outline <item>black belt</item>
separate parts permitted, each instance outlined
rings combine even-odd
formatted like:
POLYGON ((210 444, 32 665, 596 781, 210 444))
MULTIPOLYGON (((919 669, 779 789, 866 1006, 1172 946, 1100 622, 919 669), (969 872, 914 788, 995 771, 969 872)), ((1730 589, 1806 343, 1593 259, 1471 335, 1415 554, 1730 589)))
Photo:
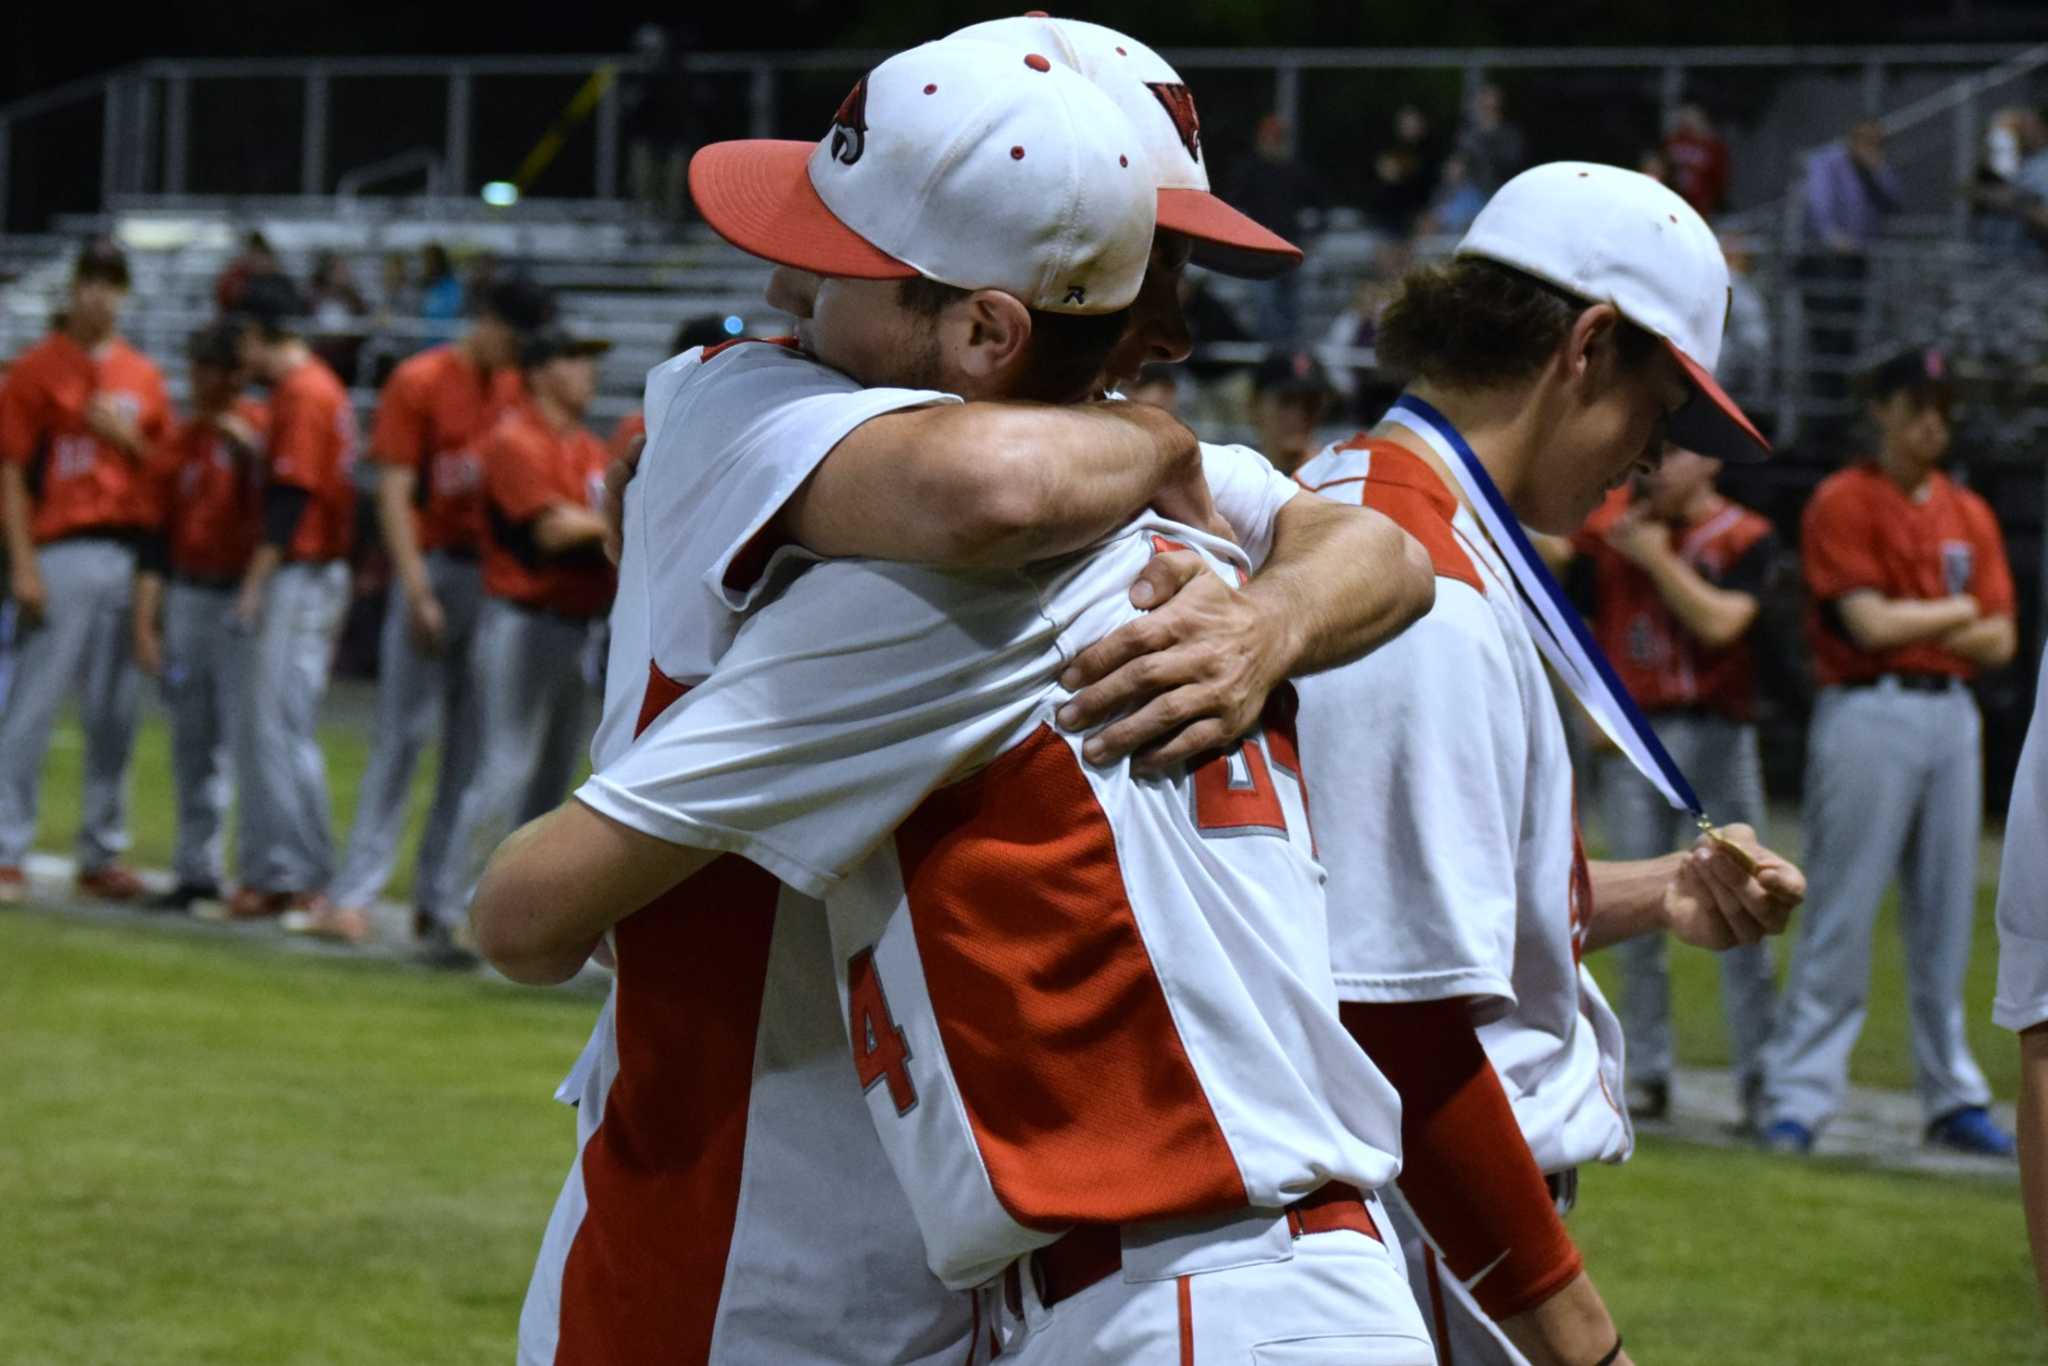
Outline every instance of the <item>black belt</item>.
POLYGON ((242 577, 236 574, 208 575, 173 569, 170 578, 172 583, 187 587, 211 591, 231 591, 238 587, 242 577))
POLYGON ((477 548, 470 546, 454 546, 450 545, 435 548, 424 553, 431 555, 436 555, 459 562, 473 564, 479 561, 480 553, 477 548))
POLYGON ((1951 674, 1922 672, 1900 672, 1882 674, 1872 678, 1847 681, 1837 685, 1846 689, 1857 689, 1877 687, 1889 680, 1905 691, 1929 693, 1943 693, 1960 689, 1965 685, 1962 679, 1951 674))

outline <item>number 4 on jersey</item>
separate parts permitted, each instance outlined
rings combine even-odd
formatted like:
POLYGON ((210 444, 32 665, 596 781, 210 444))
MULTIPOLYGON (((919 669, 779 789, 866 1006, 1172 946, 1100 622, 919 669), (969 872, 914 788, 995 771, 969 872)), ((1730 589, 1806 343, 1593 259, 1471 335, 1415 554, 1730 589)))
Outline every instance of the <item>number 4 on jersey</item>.
POLYGON ((872 1090, 877 1082, 887 1080, 890 1097, 899 1115, 906 1114, 918 1103, 915 1087, 906 1066, 911 1055, 902 1031, 895 1024, 873 962, 872 948, 856 954, 848 964, 849 1031, 857 1077, 864 1092, 872 1090))

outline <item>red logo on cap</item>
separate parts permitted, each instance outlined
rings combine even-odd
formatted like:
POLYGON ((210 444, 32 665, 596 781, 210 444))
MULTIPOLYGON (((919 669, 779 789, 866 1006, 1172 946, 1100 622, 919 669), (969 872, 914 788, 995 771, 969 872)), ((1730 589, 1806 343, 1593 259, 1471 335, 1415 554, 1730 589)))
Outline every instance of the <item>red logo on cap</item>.
POLYGON ((865 119, 868 75, 864 73, 835 113, 832 127, 830 152, 833 158, 848 166, 854 165, 863 155, 868 128, 865 119))
POLYGON ((1939 350, 1930 348, 1924 355, 1924 367, 1929 380, 1940 380, 1944 378, 1946 369, 1945 358, 1939 350))
POLYGON ((1201 162, 1199 119, 1192 94, 1185 85, 1147 82, 1147 86, 1156 96, 1172 120, 1181 142, 1195 162, 1201 162))

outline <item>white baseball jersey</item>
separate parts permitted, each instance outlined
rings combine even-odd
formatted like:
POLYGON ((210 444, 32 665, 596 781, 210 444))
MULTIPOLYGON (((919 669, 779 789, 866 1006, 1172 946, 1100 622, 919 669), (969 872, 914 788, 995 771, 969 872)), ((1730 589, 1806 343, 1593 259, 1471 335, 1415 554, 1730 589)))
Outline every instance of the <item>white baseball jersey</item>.
MULTIPOLYGON (((617 929, 620 974, 581 1058, 556 1094, 578 1108, 578 1154, 549 1224, 521 1319, 521 1363, 698 1359, 797 1362, 962 1361, 973 1307, 931 1278, 912 1216, 858 1099, 838 1007, 823 982, 836 973, 822 909, 742 860, 724 859, 679 889, 678 904, 711 898, 740 912, 707 924, 672 906, 640 912, 617 929)), ((881 413, 956 398, 926 391, 861 388, 782 344, 735 344, 676 357, 649 373, 649 441, 627 501, 626 545, 611 625, 605 708, 591 756, 599 769, 621 753, 646 721, 711 671, 769 578, 761 536, 785 502, 847 432, 881 413)), ((1204 449, 1218 507, 1248 546, 1270 546, 1273 516, 1296 488, 1242 447, 1204 449)))
POLYGON ((1127 762, 1093 767, 1051 717, 1069 695, 1053 680, 1073 654, 1136 616, 1127 588, 1152 553, 1183 541, 1234 567, 1236 550, 1147 516, 1085 555, 1027 571, 962 575, 860 561, 819 565, 747 622, 712 678, 658 717, 639 741, 577 794, 601 813, 663 840, 738 852, 827 903, 855 1076, 923 1232, 932 1269, 950 1286, 971 1287, 1077 1222, 1151 1222, 1252 1207, 1277 1209, 1335 1179, 1376 1189, 1397 1170, 1398 1099, 1337 1020, 1326 927, 1291 729, 1280 714, 1231 752, 1171 778, 1137 778, 1127 762))
POLYGON ((1385 511, 1430 550, 1438 572, 1436 606, 1418 624, 1361 661, 1302 681, 1301 733, 1326 864, 1338 994, 1351 1002, 1394 1002, 1468 997, 1483 1041, 1537 1162, 1547 1172, 1629 1155, 1633 1132, 1620 1104, 1622 1047, 1619 1024, 1579 959, 1591 900, 1590 881, 1578 835, 1566 736, 1540 655, 1517 608, 1514 583, 1476 522, 1423 460, 1391 442, 1353 441, 1330 447, 1301 468, 1296 477, 1321 494, 1385 511))
POLYGON ((1993 1020, 2001 1026, 2018 1032, 2048 1021, 2048 853, 2044 853, 2044 835, 2048 835, 2048 735, 2044 735, 2044 718, 2048 710, 2048 657, 2044 657, 2034 712, 2023 747, 2008 810, 1996 914, 1999 945, 1999 968, 1993 1020))

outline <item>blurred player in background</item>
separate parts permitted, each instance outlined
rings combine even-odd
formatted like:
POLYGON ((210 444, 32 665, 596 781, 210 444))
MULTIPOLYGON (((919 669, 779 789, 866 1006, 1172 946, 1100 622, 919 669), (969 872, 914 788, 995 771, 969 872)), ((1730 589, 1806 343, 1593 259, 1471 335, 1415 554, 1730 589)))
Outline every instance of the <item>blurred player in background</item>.
POLYGON ((169 716, 177 819, 172 866, 174 886, 148 903, 152 909, 179 911, 224 899, 223 835, 230 794, 229 740, 248 701, 244 694, 233 612, 236 592, 255 551, 261 527, 261 452, 269 424, 267 407, 246 395, 239 323, 211 325, 192 336, 187 350, 192 413, 171 438, 161 475, 163 528, 144 548, 134 603, 135 658, 144 672, 160 680, 169 716))
MULTIPOLYGON (((1591 564, 1594 636, 1706 807, 1717 818, 1763 830, 1766 805, 1754 713, 1756 685, 1751 633, 1776 560, 1778 541, 1767 520, 1716 492, 1721 461, 1674 447, 1657 468, 1611 494, 1570 543, 1591 564)), ((1673 1062, 1667 937, 1659 932, 1626 940, 1614 948, 1624 973, 1620 1013, 1628 1046, 1628 1102, 1635 1117, 1659 1121, 1668 1115, 1673 1062)), ((1770 1033, 1776 989, 1770 947, 1761 943, 1734 946, 1719 956, 1732 1066, 1739 1085, 1744 1126, 1754 1130, 1762 1092, 1761 1051, 1770 1033)), ((1696 833, 1621 754, 1609 750, 1600 761, 1599 783, 1609 858, 1648 859, 1681 845, 1696 833)))
POLYGON ((483 567, 484 600, 471 664, 482 736, 477 772, 460 796, 448 859, 439 882, 428 889, 428 956, 451 967, 473 962, 465 919, 469 894, 492 850, 518 825, 554 807, 567 791, 590 730, 594 697, 593 634, 611 605, 616 576, 603 552, 602 479, 609 452, 583 422, 597 385, 597 359, 611 344, 548 327, 527 340, 519 358, 528 396, 505 413, 482 442, 486 520, 483 567))
POLYGON ((233 612, 243 693, 235 743, 239 887, 227 907, 232 918, 268 917, 307 904, 332 875, 332 844, 325 760, 317 735, 318 716, 347 599, 355 498, 351 474, 358 439, 354 412, 341 380, 313 354, 299 330, 306 303, 288 278, 273 274, 250 280, 243 297, 242 355, 251 372, 270 387, 270 428, 263 447, 260 538, 237 588, 233 612))
POLYGON ((378 465, 375 511, 393 571, 382 632, 375 736, 341 869, 298 927, 317 936, 356 940, 369 927, 363 909, 376 899, 390 876, 406 815, 414 766, 437 715, 440 744, 433 799, 419 845, 414 880, 416 934, 427 932, 424 893, 440 878, 457 805, 474 772, 479 739, 469 657, 481 597, 482 469, 477 447, 500 415, 522 395, 517 358, 522 340, 551 320, 555 304, 546 291, 521 279, 494 284, 484 292, 469 331, 459 340, 418 353, 397 367, 383 389, 371 438, 371 455, 378 465))
POLYGON ((1320 446, 1316 431, 1331 407, 1335 394, 1323 366, 1308 350, 1274 351, 1253 373, 1253 418, 1257 436, 1257 449, 1282 473, 1291 476, 1320 446))
POLYGON ((2013 586, 1997 521, 1985 501, 1940 471, 1950 446, 1951 387, 1943 354, 1918 347, 1891 358, 1865 377, 1863 388, 1879 443, 1875 457, 1830 476, 1816 489, 1803 515, 1801 556, 1810 599, 1808 631, 1820 693, 1809 729, 1803 823, 1815 897, 1800 935, 1767 1057, 1768 1147, 1804 1153, 1845 1099, 1850 1056, 1864 1020, 1872 940, 1879 903, 1895 872, 1901 872, 1900 920, 1905 941, 1916 1086, 1931 1143, 1986 1155, 2010 1155, 2014 1143, 1986 1111, 1991 1094, 1964 1033, 1962 990, 1972 937, 1983 797, 1981 720, 1968 684, 1983 670, 2005 666, 2016 649, 2013 586))
POLYGON ((78 702, 84 742, 82 804, 78 844, 78 889, 88 894, 123 901, 141 895, 142 882, 117 860, 128 844, 124 787, 139 703, 138 676, 131 663, 131 611, 138 545, 158 524, 154 462, 173 420, 161 372, 115 332, 131 280, 125 257, 111 241, 95 240, 77 258, 60 327, 14 362, 0 391, 0 514, 9 562, 8 607, 15 615, 12 678, 0 711, 0 904, 21 901, 27 890, 22 866, 35 834, 40 771, 60 705, 68 697, 78 702))

